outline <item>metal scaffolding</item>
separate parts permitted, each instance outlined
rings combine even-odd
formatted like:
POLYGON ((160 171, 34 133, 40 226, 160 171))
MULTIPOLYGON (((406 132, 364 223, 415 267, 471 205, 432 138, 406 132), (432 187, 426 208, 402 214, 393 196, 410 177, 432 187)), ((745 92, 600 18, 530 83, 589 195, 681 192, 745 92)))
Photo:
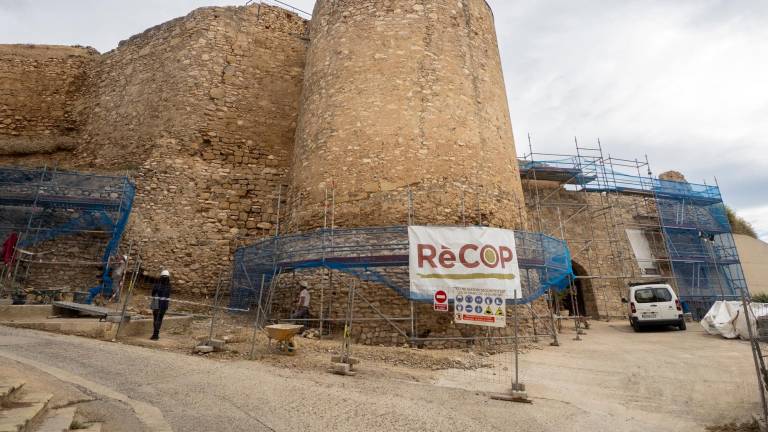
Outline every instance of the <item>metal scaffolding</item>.
POLYGON ((671 265, 684 307, 698 318, 702 317, 716 300, 739 300, 742 292, 748 293, 748 289, 719 187, 703 184, 694 184, 665 180, 654 180, 654 193, 663 228, 671 265))
POLYGON ((53 267, 63 269, 93 267, 95 274, 100 274, 100 283, 92 279, 89 283, 99 283, 106 290, 111 291, 112 283, 109 270, 111 261, 116 255, 131 211, 136 187, 127 177, 98 175, 63 171, 48 168, 36 169, 0 167, 0 239, 17 238, 11 260, 2 266, 3 287, 17 291, 26 289, 37 270, 53 267))
MULTIPOLYGON (((420 297, 410 291, 408 268, 408 225, 359 228, 338 228, 335 219, 335 188, 331 188, 326 194, 324 213, 324 228, 309 232, 281 235, 277 229, 273 237, 262 239, 235 251, 232 285, 230 292, 230 308, 255 310, 257 327, 268 321, 287 317, 272 309, 284 307, 285 299, 276 299, 276 292, 285 289, 276 287, 281 279, 283 285, 298 272, 316 270, 312 277, 318 280, 320 308, 318 316, 309 321, 319 321, 319 328, 323 329, 323 323, 334 322, 339 311, 333 309, 334 292, 350 283, 350 278, 371 283, 378 289, 391 290, 394 302, 397 298, 404 300, 400 314, 385 313, 372 302, 368 301, 363 290, 359 290, 357 298, 375 312, 373 317, 355 319, 368 320, 379 320, 390 326, 412 343, 419 341, 416 315, 422 304, 431 303, 433 299, 420 297), (399 323, 409 322, 410 328, 400 328, 399 323)), ((539 329, 534 331, 534 335, 550 334, 557 340, 549 314, 532 307, 534 301, 550 292, 565 289, 571 271, 569 254, 564 242, 551 236, 517 230, 515 235, 521 272, 524 300, 518 302, 530 315, 530 319, 539 329)), ((404 222, 414 223, 414 195, 408 190, 407 196, 403 196, 407 217, 403 215, 404 222)), ((456 191, 462 198, 456 220, 467 222, 463 188, 456 191)), ((492 335, 486 335, 486 339, 505 339, 492 335)), ((432 337, 429 341, 448 340, 432 337)))
POLYGON ((584 147, 575 141, 576 153, 571 155, 535 153, 529 139, 529 152, 519 162, 531 221, 541 233, 562 237, 569 246, 575 269, 573 284, 583 288, 590 285, 592 294, 581 288, 572 293, 570 312, 610 318, 609 302, 621 299, 630 280, 665 280, 675 287, 688 312, 697 318, 704 314, 714 300, 733 298, 741 287, 746 287, 718 186, 654 179, 647 157, 642 160, 616 158, 605 154, 599 139, 595 148, 584 147), (592 304, 585 304, 583 296, 595 295, 592 304), (582 268, 589 267, 590 275, 582 268))

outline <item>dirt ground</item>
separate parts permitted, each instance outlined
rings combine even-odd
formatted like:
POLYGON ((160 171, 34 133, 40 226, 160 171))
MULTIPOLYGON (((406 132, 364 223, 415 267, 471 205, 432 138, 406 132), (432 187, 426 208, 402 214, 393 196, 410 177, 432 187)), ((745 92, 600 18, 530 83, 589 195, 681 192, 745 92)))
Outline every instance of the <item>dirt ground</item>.
MULTIPOLYGON (((262 331, 254 335, 252 326, 253 318, 236 314, 217 313, 212 338, 227 341, 225 351, 204 355, 209 358, 225 361, 254 359, 271 365, 302 369, 326 369, 331 355, 339 354, 341 346, 341 329, 337 327, 332 334, 323 336, 322 341, 318 336, 319 332, 314 331, 311 338, 300 337, 295 339, 302 355, 292 356, 277 355, 268 346, 268 339, 262 331)), ((360 360, 381 364, 385 369, 397 370, 475 369, 483 367, 491 367, 494 363, 490 356, 497 352, 511 350, 510 346, 474 346, 460 350, 413 349, 407 346, 393 347, 354 345, 353 355, 360 360)), ((173 308, 173 312, 188 313, 195 316, 190 332, 161 332, 160 341, 148 341, 149 334, 144 337, 133 337, 121 338, 121 342, 139 346, 156 348, 179 353, 190 354, 195 346, 208 340, 211 335, 210 307, 194 307, 178 302, 173 308)), ((138 293, 132 300, 129 311, 151 317, 151 312, 148 308, 147 293, 138 293)), ((539 349, 538 344, 523 343, 520 350, 539 349)))
MULTIPOLYGON (((263 332, 257 332, 254 337, 253 330, 237 319, 232 319, 225 316, 217 318, 214 331, 214 338, 227 341, 224 351, 207 354, 196 354, 192 352, 194 347, 208 340, 210 335, 210 319, 204 318, 194 320, 190 333, 170 332, 161 333, 160 341, 152 341, 145 337, 122 338, 121 342, 139 346, 201 356, 220 361, 253 360, 276 366, 306 370, 326 369, 329 365, 330 356, 339 354, 342 342, 339 333, 324 336, 323 340, 319 340, 316 332, 310 332, 312 338, 296 337, 297 355, 281 355, 273 345, 270 349, 268 338, 263 332)), ((421 372, 449 369, 469 370, 493 366, 492 353, 511 349, 509 346, 477 346, 461 350, 413 349, 407 346, 393 347, 353 345, 352 352, 353 356, 364 362, 374 363, 389 371, 400 372, 412 370, 421 372)), ((526 344, 521 349, 538 349, 538 345, 526 344)))
MULTIPOLYGON (((637 431, 691 431, 740 432, 757 430, 750 417, 758 410, 758 396, 749 343, 707 335, 697 323, 690 324, 686 332, 664 329, 635 333, 625 321, 594 322, 581 341, 575 341, 573 328, 565 328, 560 336, 561 347, 550 347, 548 337, 522 346, 519 358, 519 380, 525 384, 533 404, 528 408, 509 408, 525 413, 527 428, 513 428, 508 430, 637 431)), ((462 349, 443 350, 353 345, 351 354, 361 360, 359 379, 373 380, 396 394, 411 394, 413 384, 434 388, 426 394, 470 395, 475 402, 490 393, 508 391, 514 378, 514 357, 509 346, 473 346, 462 349)), ((269 349, 265 334, 256 333, 252 360, 251 352, 254 333, 247 320, 223 314, 216 319, 214 338, 227 340, 224 351, 202 355, 193 353, 193 347, 209 338, 210 319, 201 315, 193 321, 190 333, 162 332, 160 341, 151 341, 146 337, 121 338, 120 343, 163 351, 211 362, 211 368, 231 367, 239 370, 249 363, 311 378, 310 382, 325 382, 331 356, 339 352, 341 342, 338 336, 326 336, 323 340, 299 337, 296 356, 281 355, 269 349)), ((503 412, 492 411, 494 422, 504 418, 503 412)))
MULTIPOLYGON (((694 322, 686 332, 664 329, 634 333, 625 321, 595 322, 582 341, 574 341, 575 332, 567 328, 561 336, 563 347, 548 347, 549 339, 542 338, 539 344, 527 344, 521 348, 519 377, 534 400, 547 400, 560 403, 584 412, 573 424, 573 430, 603 430, 607 421, 622 419, 626 427, 617 424, 613 430, 635 430, 636 421, 652 426, 651 430, 678 430, 749 431, 755 428, 750 422, 752 413, 758 412, 756 386, 749 345, 742 341, 727 340, 708 335, 694 322)), ((503 392, 509 389, 514 373, 513 354, 498 352, 511 347, 477 346, 465 349, 437 350, 354 345, 352 353, 366 365, 375 365, 374 374, 381 378, 413 381, 479 392, 503 392)), ((276 355, 268 350, 266 337, 259 333, 256 337, 254 360, 278 367, 311 371, 328 369, 330 356, 340 350, 340 339, 322 340, 298 338, 298 356, 276 355)), ((252 332, 225 316, 219 318, 215 327, 215 337, 228 340, 226 351, 205 355, 210 359, 220 361, 244 360, 250 357, 252 332)), ((158 343, 140 338, 127 339, 126 343, 189 354, 196 343, 206 340, 210 330, 210 320, 195 320, 192 334, 165 334, 158 343)))

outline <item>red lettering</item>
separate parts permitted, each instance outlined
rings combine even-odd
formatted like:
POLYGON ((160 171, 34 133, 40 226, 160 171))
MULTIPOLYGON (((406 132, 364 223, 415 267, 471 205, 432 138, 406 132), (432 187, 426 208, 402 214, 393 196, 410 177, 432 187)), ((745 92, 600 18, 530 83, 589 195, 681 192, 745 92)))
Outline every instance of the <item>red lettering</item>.
POLYGON ((484 265, 490 268, 496 268, 499 264, 499 259, 498 254, 494 248, 490 245, 484 245, 480 250, 480 258, 484 265))
POLYGON ((510 248, 505 246, 500 246, 499 249, 500 259, 502 268, 505 268, 507 263, 511 262, 513 259, 514 255, 510 248))
POLYGON ((456 260, 455 254, 450 250, 443 250, 439 255, 439 262, 441 266, 447 269, 453 268, 456 260))
POLYGON ((434 261, 437 254, 436 249, 433 245, 424 244, 420 244, 417 246, 418 262, 418 267, 423 268, 425 263, 427 263, 433 268, 437 267, 434 261))
POLYGON ((472 244, 467 244, 460 249, 459 254, 459 262, 467 268, 476 268, 481 264, 477 261, 471 262, 467 260, 466 252, 470 250, 475 251, 479 250, 477 246, 472 244))

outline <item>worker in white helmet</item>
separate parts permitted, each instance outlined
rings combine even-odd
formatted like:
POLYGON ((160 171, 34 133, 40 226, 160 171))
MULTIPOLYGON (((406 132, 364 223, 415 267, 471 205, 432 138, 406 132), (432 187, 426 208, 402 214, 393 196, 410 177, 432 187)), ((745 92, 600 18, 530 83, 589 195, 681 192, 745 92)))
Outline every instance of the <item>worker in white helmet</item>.
POLYGON ((305 319, 309 318, 310 294, 308 288, 309 286, 307 282, 301 281, 299 284, 300 291, 296 303, 296 308, 294 312, 291 317, 293 319, 305 319))
POLYGON ((164 316, 169 306, 169 302, 171 294, 170 272, 167 270, 162 270, 161 272, 159 281, 154 284, 152 290, 151 295, 152 299, 151 306, 153 313, 153 332, 151 340, 158 340, 160 330, 164 316))
POLYGON ((128 255, 122 255, 117 258, 112 266, 112 275, 113 283, 117 283, 117 289, 115 295, 119 295, 122 291, 125 273, 127 268, 128 260, 128 255))

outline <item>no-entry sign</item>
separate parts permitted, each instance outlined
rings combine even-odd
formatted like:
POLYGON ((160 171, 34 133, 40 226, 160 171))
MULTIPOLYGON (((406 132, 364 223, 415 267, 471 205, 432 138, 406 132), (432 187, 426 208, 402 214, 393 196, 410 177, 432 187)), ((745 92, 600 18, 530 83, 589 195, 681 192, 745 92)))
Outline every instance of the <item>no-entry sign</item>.
POLYGON ((435 292, 433 306, 435 311, 449 312, 448 297, 447 293, 443 290, 439 290, 435 292))

